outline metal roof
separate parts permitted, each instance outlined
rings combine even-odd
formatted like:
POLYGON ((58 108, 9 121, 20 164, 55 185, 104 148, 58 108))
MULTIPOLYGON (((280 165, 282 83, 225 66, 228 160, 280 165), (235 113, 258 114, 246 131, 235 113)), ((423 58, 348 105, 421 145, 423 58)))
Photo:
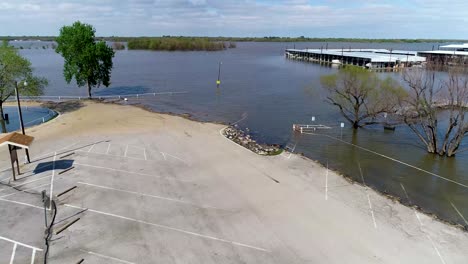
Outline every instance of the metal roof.
POLYGON ((298 52, 305 52, 309 53, 330 55, 337 56, 341 56, 358 58, 367 59, 373 62, 394 62, 398 61, 407 62, 425 62, 425 57, 415 56, 417 52, 409 51, 397 52, 400 53, 407 52, 403 54, 394 54, 389 52, 391 51, 384 49, 342 49, 327 49, 329 50, 313 49, 302 50, 296 49, 287 49, 287 51, 298 52))
POLYGON ((451 55, 455 55, 468 56, 468 51, 454 51, 440 50, 436 50, 434 51, 422 51, 417 53, 420 54, 436 54, 451 55))
POLYGON ((22 148, 26 148, 27 150, 35 138, 33 137, 25 135, 23 135, 15 132, 7 135, 1 138, 0 139, 0 147, 4 145, 13 145, 22 148))
POLYGON ((453 44, 442 46, 440 46, 440 48, 453 49, 468 49, 468 43, 465 43, 461 44, 453 44))

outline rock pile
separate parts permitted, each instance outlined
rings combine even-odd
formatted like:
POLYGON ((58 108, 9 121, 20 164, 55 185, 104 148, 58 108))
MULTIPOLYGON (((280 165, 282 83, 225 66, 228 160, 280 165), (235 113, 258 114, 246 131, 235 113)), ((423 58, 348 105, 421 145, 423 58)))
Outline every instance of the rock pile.
POLYGON ((282 149, 277 145, 271 145, 259 144, 248 135, 242 131, 232 126, 228 126, 223 132, 224 136, 238 144, 260 155, 276 155, 281 153, 282 149))

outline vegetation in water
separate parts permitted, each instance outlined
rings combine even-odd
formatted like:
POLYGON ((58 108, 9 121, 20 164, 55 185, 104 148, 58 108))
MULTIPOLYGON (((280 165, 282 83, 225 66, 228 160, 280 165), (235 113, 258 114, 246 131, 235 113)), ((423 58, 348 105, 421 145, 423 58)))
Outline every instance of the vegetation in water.
POLYGON ((226 44, 223 42, 215 41, 205 38, 178 37, 155 37, 153 38, 142 38, 132 39, 128 40, 128 49, 139 50, 137 49, 150 50, 179 51, 215 51, 222 50, 226 49, 226 44))
POLYGON ((386 113, 396 113, 399 109, 399 104, 400 100, 405 94, 404 90, 395 80, 390 77, 383 80, 379 78, 376 72, 370 71, 361 67, 353 66, 342 67, 336 74, 327 75, 321 77, 321 83, 327 93, 326 102, 337 107, 345 118, 352 124, 353 128, 357 128, 379 123, 378 119, 378 115, 386 113))
POLYGON ((125 49, 125 45, 123 43, 119 42, 114 42, 112 46, 114 50, 123 50, 125 49))
POLYGON ((59 37, 56 38, 57 43, 56 52, 62 55, 65 61, 63 73, 66 81, 70 83, 73 77, 79 87, 86 85, 88 89, 88 97, 91 98, 91 89, 95 86, 99 87, 102 83, 107 88, 110 84, 111 71, 113 66, 113 58, 115 54, 112 48, 108 46, 104 41, 95 42, 95 29, 91 25, 82 23, 78 21, 70 26, 65 26, 61 28, 59 37))
POLYGON ((428 152, 444 156, 451 157, 468 149, 460 149, 461 142, 468 133, 468 118, 466 118, 468 111, 468 74, 466 68, 460 67, 449 67, 447 78, 440 79, 436 77, 436 72, 441 69, 444 65, 433 64, 429 63, 425 69, 408 70, 404 72, 403 77, 409 88, 408 94, 401 102, 401 115, 403 120, 415 134, 423 145, 425 146, 428 152), (448 117, 441 117, 440 112, 441 107, 448 117))

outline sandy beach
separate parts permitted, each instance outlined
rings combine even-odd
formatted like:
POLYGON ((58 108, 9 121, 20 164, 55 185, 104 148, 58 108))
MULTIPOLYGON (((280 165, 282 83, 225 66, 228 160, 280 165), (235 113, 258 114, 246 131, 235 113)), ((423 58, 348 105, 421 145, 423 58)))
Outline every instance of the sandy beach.
MULTIPOLYGON (((308 159, 295 154, 285 153, 275 156, 259 156, 222 136, 223 125, 197 122, 176 116, 154 113, 133 106, 99 103, 87 101, 75 101, 58 104, 55 109, 61 115, 49 122, 26 130, 26 134, 36 137, 30 151, 32 163, 22 166, 22 174, 16 184, 9 180, 9 160, 6 147, 0 150, 0 236, 12 241, 0 240, 0 264, 10 260, 13 241, 31 246, 37 254, 32 258, 39 262, 44 246, 44 218, 38 193, 44 188, 51 196, 76 185, 75 190, 57 198, 59 226, 78 217, 78 221, 61 234, 55 236, 50 249, 50 263, 73 263, 84 258, 86 263, 436 263, 468 263, 468 233, 438 221, 389 199, 364 186, 350 183, 341 176, 308 159), (45 170, 37 169, 43 164, 52 166, 45 170), (74 168, 60 175, 66 166, 74 168)), ((29 263, 32 254, 27 247, 22 247, 23 251, 17 253, 18 263, 29 263)))

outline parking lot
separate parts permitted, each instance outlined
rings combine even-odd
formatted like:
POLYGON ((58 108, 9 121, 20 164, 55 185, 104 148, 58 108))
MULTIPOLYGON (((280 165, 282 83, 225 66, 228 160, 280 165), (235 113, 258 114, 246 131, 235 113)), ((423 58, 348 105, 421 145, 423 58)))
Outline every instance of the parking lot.
MULTIPOLYGON (((22 174, 16 182, 11 182, 6 155, 2 153, 0 179, 0 263, 41 263, 46 249, 44 237, 45 224, 42 191, 53 198, 58 206, 50 240, 48 263, 76 263, 82 259, 87 263, 437 263, 467 263, 468 235, 459 229, 443 224, 415 210, 396 203, 366 187, 350 183, 335 173, 297 155, 287 153, 273 157, 259 156, 229 141, 219 134, 220 125, 199 124, 176 117, 165 118, 165 123, 184 121, 177 129, 115 133, 79 133, 47 138, 38 135, 31 151, 32 163, 22 166, 22 174)), ((71 122, 65 118, 50 126, 63 127, 71 122)), ((51 211, 46 211, 50 222, 51 211)))

